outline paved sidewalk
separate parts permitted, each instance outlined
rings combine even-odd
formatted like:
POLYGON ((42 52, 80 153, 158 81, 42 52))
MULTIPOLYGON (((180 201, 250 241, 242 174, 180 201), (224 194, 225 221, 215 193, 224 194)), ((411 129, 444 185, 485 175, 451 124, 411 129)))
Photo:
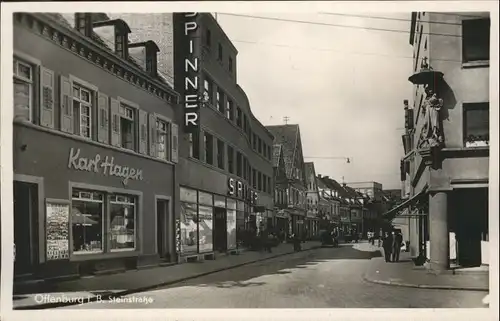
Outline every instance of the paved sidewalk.
MULTIPOLYGON (((406 287, 448 290, 456 290, 489 291, 489 273, 466 273, 454 275, 450 272, 437 275, 426 270, 425 267, 416 267, 407 252, 400 253, 400 261, 396 262, 386 263, 383 257, 372 258, 364 276, 364 280, 374 283, 406 287)), ((384 252, 382 249, 375 246, 371 250, 384 252)), ((369 249, 365 246, 365 250, 369 249)))
MULTIPOLYGON (((78 304, 95 301, 99 297, 103 300, 110 296, 120 296, 144 291, 225 270, 276 257, 293 253, 293 244, 281 244, 274 248, 272 253, 248 251, 243 252, 238 255, 223 256, 215 260, 193 263, 176 264, 171 266, 129 271, 117 274, 81 278, 76 280, 61 282, 53 284, 34 285, 32 289, 26 288, 21 292, 14 294, 13 309, 39 309, 78 304)), ((312 250, 321 246, 320 242, 311 241, 302 244, 302 250, 312 250)))

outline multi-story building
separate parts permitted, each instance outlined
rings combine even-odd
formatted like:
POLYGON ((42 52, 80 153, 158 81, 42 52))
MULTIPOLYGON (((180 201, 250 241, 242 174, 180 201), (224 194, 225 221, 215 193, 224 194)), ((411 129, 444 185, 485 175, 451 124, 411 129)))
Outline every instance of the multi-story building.
POLYGON ((430 261, 430 268, 439 271, 450 268, 452 262, 462 266, 476 266, 488 263, 488 193, 489 171, 489 90, 490 21, 489 13, 445 13, 418 12, 412 14, 410 42, 414 49, 413 74, 409 79, 415 86, 412 106, 405 101, 406 131, 403 137, 405 155, 401 164, 403 182, 409 179, 409 191, 403 191, 403 195, 409 194, 410 198, 389 212, 386 217, 391 219, 399 212, 408 209, 411 255, 425 255, 430 261), (439 36, 447 33, 451 36, 439 36))
POLYGON ((341 199, 339 193, 339 191, 332 187, 328 180, 329 180, 329 176, 317 175, 316 179, 318 187, 320 199, 319 200, 319 214, 321 225, 321 229, 325 229, 328 230, 332 229, 338 231, 341 224, 341 217, 340 213, 341 203, 341 199))
POLYGON ((273 145, 273 158, 274 180, 275 183, 274 188, 274 200, 275 212, 273 225, 276 231, 285 235, 285 239, 290 233, 291 219, 287 210, 288 208, 288 180, 286 174, 286 170, 282 146, 281 144, 273 145))
POLYGON ((52 278, 144 267, 164 261, 170 262, 176 259, 175 240, 166 236, 174 234, 174 209, 177 186, 175 165, 179 160, 178 128, 174 112, 180 96, 156 73, 156 51, 147 49, 155 46, 152 42, 128 43, 129 28, 124 20, 109 20, 106 15, 84 13, 68 14, 70 23, 61 14, 25 13, 14 13, 14 55, 13 59, 14 107, 13 157, 14 175, 14 239, 16 250, 15 277, 52 278), (149 63, 144 69, 129 54, 132 47, 145 49, 143 58, 149 63), (112 28, 114 46, 110 46, 98 35, 101 28, 112 28))
POLYGON ((281 144, 286 170, 287 181, 288 205, 287 211, 290 216, 291 232, 305 238, 305 230, 306 206, 307 200, 306 196, 307 190, 301 138, 300 134, 299 125, 295 124, 269 126, 265 127, 271 132, 274 137, 274 144, 281 144))
POLYGON ((307 194, 306 215, 307 233, 306 237, 310 239, 318 236, 318 225, 319 203, 319 193, 318 186, 314 164, 313 162, 305 162, 305 170, 307 189, 307 194))
POLYGON ((253 116, 248 98, 237 82, 237 50, 212 15, 208 13, 173 13, 174 88, 180 92, 183 98, 183 109, 179 119, 182 125, 178 179, 180 186, 181 222, 199 222, 197 229, 188 230, 190 234, 198 235, 198 241, 191 245, 189 237, 182 237, 182 252, 186 255, 193 253, 205 254, 217 250, 223 252, 236 248, 238 232, 246 231, 254 234, 267 227, 274 210, 274 189, 272 155, 273 135, 253 116))

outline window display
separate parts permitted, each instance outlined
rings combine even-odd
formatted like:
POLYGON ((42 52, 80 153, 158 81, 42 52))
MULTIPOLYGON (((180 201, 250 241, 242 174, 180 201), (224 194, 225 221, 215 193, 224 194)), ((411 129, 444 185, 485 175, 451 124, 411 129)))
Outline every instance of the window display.
POLYGON ((227 201, 227 248, 228 250, 235 249, 237 246, 236 231, 236 223, 237 219, 236 210, 236 201, 228 198, 227 201))
POLYGON ((199 212, 198 216, 199 220, 199 251, 200 253, 213 251, 213 207, 208 206, 204 205, 199 205, 199 212))
POLYGON ((102 193, 79 190, 73 190, 72 197, 71 223, 72 227, 73 249, 73 254, 103 253, 103 210, 104 196, 102 193))
POLYGON ((182 202, 180 203, 181 211, 180 223, 181 227, 181 253, 197 252, 198 235, 197 214, 197 204, 182 202))
POLYGON ((129 196, 119 195, 110 195, 110 217, 109 234, 111 239, 110 246, 111 251, 118 251, 135 250, 135 238, 136 234, 135 225, 135 215, 136 213, 135 198, 129 196))

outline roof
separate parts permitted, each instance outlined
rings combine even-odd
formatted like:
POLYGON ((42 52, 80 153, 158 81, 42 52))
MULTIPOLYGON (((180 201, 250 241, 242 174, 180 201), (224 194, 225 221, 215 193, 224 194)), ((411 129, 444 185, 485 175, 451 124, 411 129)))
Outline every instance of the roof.
POLYGON ((273 147, 273 152, 272 157, 273 167, 279 167, 279 162, 282 151, 282 145, 280 144, 274 144, 273 147))
MULTIPOLYGON (((51 18, 59 23, 63 26, 67 28, 74 29, 74 27, 59 13, 44 13, 46 16, 51 18)), ((93 32, 91 38, 101 47, 113 53, 114 53, 114 50, 108 46, 108 45, 97 33, 93 32)), ((111 20, 106 14, 102 13, 95 13, 94 17, 100 21, 111 20)), ((139 69, 144 70, 138 62, 132 57, 128 56, 128 62, 132 64, 139 69)), ((158 74, 155 79, 164 84, 172 88, 171 84, 163 77, 158 74)))
POLYGON ((274 144, 278 144, 282 145, 282 151, 286 170, 287 178, 291 178, 293 165, 294 154, 297 147, 298 137, 300 135, 299 128, 299 124, 288 124, 286 125, 282 125, 266 126, 266 128, 274 137, 274 144))
POLYGON ((314 163, 312 162, 305 162, 304 164, 305 168, 306 178, 308 178, 312 175, 313 176, 315 176, 315 172, 314 163))

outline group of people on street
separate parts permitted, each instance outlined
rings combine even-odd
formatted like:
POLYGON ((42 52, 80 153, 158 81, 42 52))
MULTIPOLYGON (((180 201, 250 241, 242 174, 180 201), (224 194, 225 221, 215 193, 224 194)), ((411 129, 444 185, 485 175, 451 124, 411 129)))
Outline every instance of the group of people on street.
POLYGON ((401 248, 403 245, 403 235, 399 232, 394 232, 390 233, 386 232, 384 237, 382 241, 383 251, 384 249, 385 262, 398 262, 400 254, 401 248))

